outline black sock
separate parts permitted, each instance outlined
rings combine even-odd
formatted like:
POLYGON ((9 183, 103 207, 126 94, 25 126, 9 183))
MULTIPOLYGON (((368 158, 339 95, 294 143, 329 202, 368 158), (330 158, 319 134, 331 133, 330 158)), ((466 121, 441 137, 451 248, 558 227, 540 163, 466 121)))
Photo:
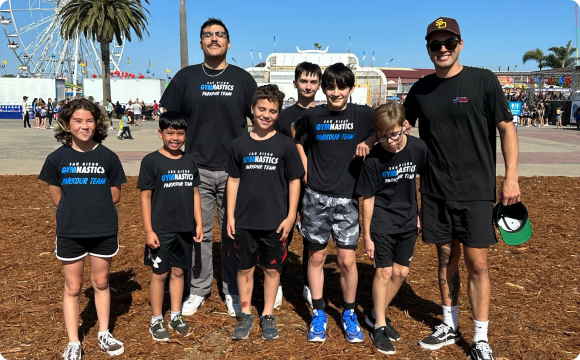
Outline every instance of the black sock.
POLYGON ((343 306, 344 310, 355 310, 356 306, 356 302, 348 303, 343 300, 343 306))
POLYGON ((319 298, 321 299, 312 299, 313 308, 316 310, 324 310, 324 309, 326 305, 324 300, 322 299, 324 298, 319 298))

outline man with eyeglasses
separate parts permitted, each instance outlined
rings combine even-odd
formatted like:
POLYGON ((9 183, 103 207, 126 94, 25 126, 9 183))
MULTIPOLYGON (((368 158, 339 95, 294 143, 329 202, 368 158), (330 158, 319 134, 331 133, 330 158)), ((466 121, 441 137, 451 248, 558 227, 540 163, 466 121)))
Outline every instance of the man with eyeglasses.
POLYGON ((520 202, 520 191, 518 183, 518 141, 509 107, 496 76, 490 71, 460 65, 458 58, 463 46, 459 25, 455 19, 442 17, 429 24, 426 37, 428 54, 435 67, 435 73, 420 80, 412 87, 404 103, 407 119, 413 127, 419 118, 419 134, 429 148, 429 162, 421 181, 421 207, 424 242, 436 245, 439 259, 438 279, 443 306, 444 322, 429 336, 420 341, 420 346, 427 349, 436 350, 459 341, 460 337, 457 325, 457 305, 460 291, 459 262, 462 246, 468 274, 468 295, 472 310, 475 332, 471 353, 472 360, 494 359, 487 335, 491 290, 487 261, 489 247, 497 242, 493 226, 492 211, 495 200, 496 127, 499 131, 502 151, 505 160, 506 176, 499 192, 499 199, 505 206, 520 202))
MULTIPOLYGON (((213 273, 212 250, 214 223, 214 213, 217 205, 219 223, 222 224, 225 201, 224 197, 227 174, 225 170, 229 153, 230 144, 233 140, 247 131, 247 118, 251 118, 251 104, 257 85, 255 80, 247 71, 227 63, 227 52, 231 47, 228 29, 220 19, 210 18, 200 27, 200 47, 204 54, 204 63, 185 67, 177 72, 165 91, 160 101, 167 111, 180 111, 188 117, 188 135, 185 145, 185 151, 194 155, 199 168, 201 184, 199 187, 202 209, 204 236, 202 243, 194 243, 193 258, 193 268, 190 274, 190 295, 182 306, 182 315, 192 315, 197 311, 211 292, 213 273)), ((227 236, 222 236, 221 251, 223 287, 228 314, 232 317, 241 312, 237 286, 237 263, 233 240, 227 236)))

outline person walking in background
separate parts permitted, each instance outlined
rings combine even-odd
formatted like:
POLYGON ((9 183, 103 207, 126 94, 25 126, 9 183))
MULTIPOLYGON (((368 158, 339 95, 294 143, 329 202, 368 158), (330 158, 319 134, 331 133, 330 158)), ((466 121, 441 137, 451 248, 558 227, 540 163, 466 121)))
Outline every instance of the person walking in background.
POLYGON ((154 99, 153 111, 152 115, 154 120, 157 121, 159 120, 159 104, 154 99))
POLYGON ((128 111, 126 111, 121 120, 122 122, 123 131, 122 132, 118 138, 120 139, 118 140, 128 139, 133 140, 133 136, 132 138, 129 122, 129 120, 128 111))
POLYGON ((36 115, 37 111, 36 106, 37 108, 38 98, 34 98, 33 102, 32 103, 32 113, 34 120, 34 128, 37 129, 39 128, 39 123, 40 119, 39 115, 38 118, 36 115))
POLYGON ((27 96, 23 96, 22 107, 22 113, 24 125, 25 130, 26 129, 30 129, 31 127, 29 119, 29 114, 27 102, 28 97, 27 96))
POLYGON ((559 129, 563 129, 562 124, 562 116, 563 112, 561 107, 558 107, 556 111, 557 116, 556 119, 556 129, 561 128, 559 129))

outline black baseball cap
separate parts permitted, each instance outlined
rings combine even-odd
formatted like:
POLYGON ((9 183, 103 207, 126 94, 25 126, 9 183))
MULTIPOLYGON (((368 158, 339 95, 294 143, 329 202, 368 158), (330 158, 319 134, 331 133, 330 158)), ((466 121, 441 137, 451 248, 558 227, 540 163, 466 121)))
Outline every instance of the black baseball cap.
POLYGON ((519 245, 529 240, 532 235, 532 229, 527 210, 523 203, 519 202, 515 204, 507 206, 503 206, 500 201, 495 207, 493 211, 495 224, 498 228, 505 243, 509 245, 519 245))
POLYGON ((23 100, 27 99, 29 97, 27 96, 23 96, 23 100))
POLYGON ((424 40, 428 40, 430 36, 434 33, 438 31, 447 31, 452 33, 461 37, 460 27, 455 19, 446 17, 439 17, 427 26, 427 33, 424 40))

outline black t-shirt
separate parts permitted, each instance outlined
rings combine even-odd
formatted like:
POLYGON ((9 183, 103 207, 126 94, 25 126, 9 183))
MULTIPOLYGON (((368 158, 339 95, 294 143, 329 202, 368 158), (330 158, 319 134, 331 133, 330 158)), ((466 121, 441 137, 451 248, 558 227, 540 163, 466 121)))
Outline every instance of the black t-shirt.
POLYGON ((194 157, 190 154, 185 153, 178 160, 169 158, 157 151, 156 151, 145 156, 142 161, 137 186, 140 190, 152 190, 151 211, 151 219, 153 231, 158 234, 178 232, 189 232, 194 231, 196 224, 194 216, 194 188, 200 185, 199 172, 194 157))
POLYGON ((117 211, 112 198, 111 187, 120 185, 127 182, 121 163, 117 155, 100 143, 96 148, 88 152, 80 152, 69 146, 63 146, 49 154, 39 175, 40 179, 51 185, 62 187, 62 195, 57 208, 56 216, 57 224, 56 235, 60 237, 75 238, 89 238, 115 235, 118 231, 118 218, 117 211))
POLYGON ((247 131, 247 117, 251 118, 251 104, 257 85, 253 77, 246 71, 233 65, 228 65, 223 71, 206 68, 201 64, 186 67, 177 72, 166 89, 160 101, 167 111, 180 111, 188 117, 188 134, 185 145, 185 151, 194 156, 200 168, 215 171, 223 171, 226 166, 230 144, 233 140, 247 131))
POLYGON ((469 67, 464 67, 462 71, 454 77, 442 79, 433 74, 420 79, 411 89, 404 103, 407 119, 413 126, 419 118, 419 133, 429 149, 428 165, 424 174, 421 178, 421 193, 447 200, 464 201, 495 200, 496 127, 496 123, 513 119, 509 106, 497 78, 491 71, 469 67))
POLYGON ((299 179, 305 172, 295 143, 289 138, 277 132, 271 138, 264 140, 254 140, 248 132, 231 143, 230 158, 226 170, 231 178, 240 178, 234 215, 236 222, 236 228, 269 230, 278 228, 280 224, 288 215, 288 180, 299 179))
POLYGON ((274 126, 277 131, 287 136, 292 138, 291 126, 300 118, 306 109, 300 106, 297 103, 283 110, 280 114, 274 126))
POLYGON ((397 153, 392 153, 386 150, 378 143, 365 159, 362 171, 356 187, 356 194, 369 197, 375 196, 374 209, 370 227, 371 233, 392 234, 397 234, 417 229, 417 199, 415 178, 417 174, 422 174, 427 160, 428 149, 425 143, 420 139, 411 136, 407 136, 407 142, 404 148, 397 153))
POLYGON ((325 106, 317 106, 306 110, 296 122, 296 137, 301 137, 306 134, 309 142, 307 181, 307 186, 318 193, 339 198, 352 198, 355 186, 362 164, 362 158, 354 158, 357 145, 373 133, 371 126, 371 118, 373 109, 365 105, 347 104, 347 108, 342 111, 331 111, 325 106))

